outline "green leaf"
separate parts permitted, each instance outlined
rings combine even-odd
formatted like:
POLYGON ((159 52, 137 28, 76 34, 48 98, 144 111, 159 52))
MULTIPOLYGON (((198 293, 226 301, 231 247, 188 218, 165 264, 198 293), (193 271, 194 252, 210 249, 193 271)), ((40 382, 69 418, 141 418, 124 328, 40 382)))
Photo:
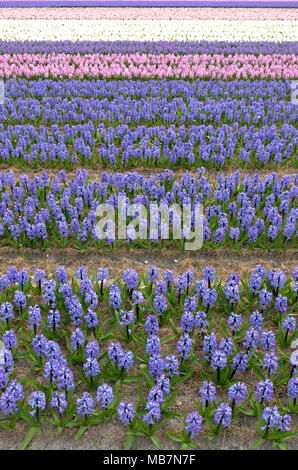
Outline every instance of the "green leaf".
POLYGON ((255 414, 253 410, 252 409, 244 408, 246 409, 242 408, 238 408, 242 414, 249 416, 255 416, 255 414))
POLYGON ((169 437, 173 440, 178 442, 182 442, 183 440, 181 436, 177 435, 176 435, 170 431, 168 430, 166 431, 169 437))
POLYGON ((161 446, 160 442, 157 437, 158 436, 153 435, 151 436, 150 437, 152 441, 159 450, 163 450, 162 446, 161 446))
POLYGON ((264 437, 260 437, 253 445, 253 449, 255 449, 259 446, 264 442, 266 441, 262 438, 264 437))
POLYGON ((178 337, 180 336, 178 331, 174 324, 172 319, 170 317, 169 322, 176 336, 178 337))
POLYGON ((261 372, 259 368, 257 366, 253 365, 253 369, 258 377, 263 381, 265 381, 265 377, 261 372))
POLYGON ((194 369, 192 369, 188 371, 182 376, 181 376, 177 379, 177 383, 181 383, 189 379, 193 373, 194 371, 194 369))
POLYGON ((130 450, 133 443, 134 443, 135 439, 135 435, 131 434, 128 434, 127 437, 126 442, 124 448, 124 450, 130 450))
POLYGON ((124 384, 129 384, 133 382, 139 381, 143 379, 143 375, 140 374, 138 375, 125 377, 122 381, 124 384))
POLYGON ((279 441, 278 446, 281 450, 288 450, 287 446, 283 443, 285 442, 280 442, 279 441))
POLYGON ((82 425, 77 432, 74 438, 74 440, 78 440, 83 434, 87 428, 87 426, 83 425, 82 425))
POLYGON ((30 443, 33 438, 38 431, 38 428, 35 427, 31 427, 28 431, 23 441, 19 450, 25 450, 30 443))

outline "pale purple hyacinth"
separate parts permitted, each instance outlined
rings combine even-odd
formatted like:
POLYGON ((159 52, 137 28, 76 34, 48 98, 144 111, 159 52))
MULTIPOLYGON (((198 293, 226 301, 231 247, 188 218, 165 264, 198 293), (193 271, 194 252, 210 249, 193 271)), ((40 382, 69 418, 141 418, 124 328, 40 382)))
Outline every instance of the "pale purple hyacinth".
POLYGON ((258 331, 261 332, 263 327, 263 315, 257 310, 255 310, 250 316, 249 321, 253 328, 258 331))
POLYGON ((139 291, 137 290, 133 290, 131 297, 131 305, 133 306, 142 304, 144 302, 144 298, 143 294, 139 291))
POLYGON ((63 414, 65 411, 68 405, 65 392, 60 392, 54 391, 52 399, 50 404, 51 408, 55 408, 59 414, 63 414))
POLYGON ((3 321, 7 321, 14 318, 13 305, 9 302, 2 302, 0 308, 0 320, 3 321))
POLYGON ((286 317, 282 324, 282 328, 289 331, 295 331, 296 329, 296 318, 293 316, 289 316, 287 317, 286 317))
POLYGON ((23 400, 24 396, 24 393, 22 385, 14 379, 10 383, 7 388, 5 392, 3 392, 0 398, 0 406, 2 411, 4 415, 8 415, 12 417, 14 414, 19 412, 18 403, 19 400, 23 400))
POLYGON ((200 328, 200 332, 201 334, 205 332, 208 327, 208 323, 207 316, 205 312, 200 311, 196 313, 195 320, 195 326, 196 328, 200 328))
POLYGON ((228 394, 230 401, 235 402, 235 403, 243 401, 245 398, 247 393, 247 389, 246 385, 242 382, 237 382, 229 387, 228 392, 228 394))
POLYGON ((273 395, 273 390, 274 390, 272 381, 268 379, 265 379, 265 381, 261 381, 258 383, 255 395, 258 401, 262 403, 264 401, 270 402, 271 399, 273 395))
POLYGON ((127 371, 131 368, 134 360, 134 357, 132 351, 126 350, 122 350, 120 353, 118 360, 118 367, 121 368, 125 369, 127 371))
POLYGON ((204 381, 202 386, 199 391, 201 396, 201 402, 206 405, 215 401, 216 393, 216 388, 213 383, 213 382, 209 381, 211 382, 204 381))
POLYGON ((96 375, 100 374, 100 369, 99 367, 97 358, 89 357, 87 357, 86 361, 83 365, 83 368, 85 376, 88 377, 94 378, 96 375))
POLYGON ((275 301, 275 305, 274 303, 275 309, 276 311, 281 313, 284 314, 287 312, 287 297, 280 294, 276 297, 275 301))
POLYGON ((188 333, 183 334, 185 335, 180 336, 180 337, 177 343, 177 350, 179 354, 182 359, 188 359, 188 356, 189 358, 192 347, 192 341, 188 333))
POLYGON ((131 291, 134 289, 136 289, 138 286, 138 275, 136 271, 132 269, 128 269, 123 272, 123 281, 125 284, 128 290, 131 291))
POLYGON ((286 431, 286 432, 290 431, 291 425, 291 416, 288 414, 284 414, 284 415, 280 417, 280 420, 278 426, 278 430, 281 431, 286 431))
POLYGON ((205 359, 209 361, 210 357, 211 357, 213 352, 217 349, 217 341, 216 336, 214 332, 212 332, 211 335, 205 335, 203 341, 202 349, 205 354, 205 359))
POLYGON ((91 415, 94 410, 94 400, 90 394, 91 393, 85 392, 84 392, 82 396, 77 399, 76 404, 76 413, 81 416, 85 417, 91 415))
POLYGON ((274 332, 271 330, 264 330, 261 335, 260 346, 267 351, 274 351, 276 343, 276 340, 274 332))
POLYGON ((159 329, 158 324, 158 320, 156 316, 152 314, 149 314, 147 318, 145 324, 145 328, 144 328, 147 333, 151 335, 155 335, 157 334, 159 329))
POLYGON ((224 352, 227 356, 231 355, 234 349, 234 346, 233 339, 228 337, 226 338, 222 338, 218 346, 218 350, 224 352))
POLYGON ((88 358, 96 358, 98 357, 100 352, 100 348, 97 340, 92 340, 94 341, 91 341, 87 344, 85 350, 87 359, 88 358))
POLYGON ((74 385, 73 374, 70 368, 68 367, 63 367, 63 368, 58 369, 56 378, 58 390, 66 390, 64 391, 74 390, 74 385))
POLYGON ((262 365, 264 369, 267 369, 269 377, 272 373, 276 372, 279 366, 278 362, 278 358, 275 354, 274 352, 266 352, 263 358, 263 363, 262 365))
POLYGON ((146 354, 151 355, 160 353, 160 339, 155 335, 151 335, 147 338, 146 345, 146 354))
POLYGON ((40 326, 41 320, 41 312, 39 307, 36 303, 34 306, 30 306, 27 313, 28 319, 30 326, 30 328, 34 330, 35 327, 35 329, 40 326))
POLYGON ((227 427, 230 425, 232 416, 232 410, 231 406, 227 403, 222 402, 218 407, 215 412, 214 417, 215 422, 219 425, 222 424, 223 428, 227 427))
POLYGON ((259 338, 259 332, 253 327, 252 327, 247 330, 245 335, 245 339, 243 343, 244 347, 246 347, 248 353, 250 350, 251 349, 256 349, 258 344, 259 338))
POLYGON ((30 394, 29 400, 29 404, 32 408, 32 411, 28 412, 35 417, 37 412, 42 411, 45 409, 46 403, 46 398, 44 393, 40 391, 35 391, 30 394))
POLYGON ((163 274, 163 278, 167 283, 168 288, 169 286, 173 285, 174 281, 174 275, 173 271, 168 269, 169 270, 166 270, 163 274))
POLYGON ((148 280, 152 283, 154 283, 158 277, 158 268, 152 265, 151 265, 148 270, 147 276, 148 280))
POLYGON ((237 314, 233 312, 232 311, 228 319, 228 324, 230 327, 232 332, 234 332, 238 330, 241 327, 242 323, 242 316, 241 314, 237 314))
POLYGON ((76 328, 76 329, 71 335, 70 341, 72 349, 75 350, 76 350, 81 346, 84 344, 85 340, 83 331, 79 328, 76 328))
POLYGON ((208 284, 208 288, 211 288, 211 282, 212 284, 215 280, 215 275, 214 268, 210 266, 206 266, 204 269, 203 278, 208 284))
POLYGON ((154 310, 159 314, 163 314, 167 309, 167 300, 165 296, 163 295, 158 295, 154 297, 153 304, 154 310))
POLYGON ((195 411, 188 414, 185 420, 185 428, 188 434, 190 435, 191 439, 193 439, 201 429, 202 425, 202 418, 198 412, 199 411, 195 411))
POLYGON ((17 337, 14 331, 12 330, 7 330, 3 335, 2 339, 3 341, 4 347, 7 349, 12 349, 17 347, 17 337))
POLYGON ((132 403, 124 402, 120 402, 120 403, 117 410, 118 417, 123 424, 126 425, 130 425, 132 422, 134 418, 136 413, 135 411, 134 404, 132 403))
POLYGON ((114 398, 114 395, 113 390, 111 386, 106 383, 98 387, 96 397, 97 402, 99 403, 101 407, 106 408, 110 405, 114 398))
POLYGON ((294 377, 293 377, 289 380, 288 387, 288 396, 293 400, 297 400, 298 398, 298 376, 294 377))
POLYGON ((119 342, 112 342, 109 344, 108 351, 108 357, 112 362, 114 364, 119 361, 120 358, 122 354, 122 350, 121 346, 119 342))
POLYGON ((145 410, 148 412, 143 416, 143 422, 153 425, 157 423, 156 422, 160 420, 161 416, 160 404, 158 402, 154 401, 148 401, 145 406, 145 410))
POLYGON ((226 367, 227 363, 227 356, 225 352, 219 350, 215 350, 212 355, 211 358, 211 366, 214 371, 218 371, 219 369, 223 369, 226 367))
POLYGON ((4 391, 6 387, 9 380, 9 376, 3 367, 0 366, 0 387, 2 391, 4 391))
POLYGON ((181 329, 186 332, 191 333, 193 330, 195 325, 195 321, 193 312, 189 311, 185 311, 182 316, 181 321, 181 329))
POLYGON ((149 362, 148 366, 149 374, 156 378, 163 374, 165 367, 165 363, 160 353, 156 354, 154 354, 150 356, 149 362))
POLYGON ((35 353, 40 357, 41 357, 45 350, 46 349, 47 341, 46 337, 43 335, 36 335, 32 340, 32 348, 35 353))
POLYGON ((14 294, 14 298, 13 299, 14 303, 16 306, 17 307, 22 310, 22 309, 26 308, 27 304, 27 300, 26 296, 22 291, 16 290, 14 294))
POLYGON ((164 362, 165 370, 166 370, 168 375, 171 377, 174 375, 178 376, 179 374, 179 361, 176 355, 172 354, 166 356, 164 362))
POLYGON ((159 387, 165 395, 170 393, 170 379, 164 374, 163 374, 157 378, 156 383, 156 387, 159 387))
POLYGON ((264 430, 270 428, 278 427, 281 417, 277 406, 272 407, 274 408, 268 407, 266 407, 263 412, 262 417, 266 424, 260 429, 264 430))
POLYGON ((148 401, 152 402, 161 403, 165 400, 164 393, 160 386, 157 385, 150 389, 148 396, 148 401))
POLYGON ((238 352, 233 359, 231 366, 233 369, 233 375, 236 374, 236 375, 245 370, 247 365, 248 359, 248 355, 242 352, 238 352))

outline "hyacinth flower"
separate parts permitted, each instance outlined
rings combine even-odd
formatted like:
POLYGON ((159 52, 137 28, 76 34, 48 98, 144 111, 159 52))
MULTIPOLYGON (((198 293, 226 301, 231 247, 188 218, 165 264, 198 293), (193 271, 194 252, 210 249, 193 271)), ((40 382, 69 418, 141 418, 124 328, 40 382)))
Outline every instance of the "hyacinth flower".
POLYGON ((91 415, 95 412, 95 404, 94 399, 89 392, 84 392, 76 401, 75 410, 76 419, 67 422, 65 427, 77 427, 79 428, 74 438, 77 441, 84 433, 90 424, 91 415))
POLYGON ((57 436, 61 433, 66 426, 69 421, 73 419, 74 414, 75 410, 75 405, 72 401, 72 393, 68 393, 68 397, 64 391, 59 391, 55 390, 51 398, 50 405, 50 412, 52 416, 51 418, 47 417, 47 420, 53 425, 57 426, 57 436))
POLYGON ((13 306, 11 302, 2 302, 0 308, 0 321, 4 323, 5 322, 6 322, 6 326, 9 330, 11 327, 11 322, 14 318, 14 315, 13 306))
POLYGON ((141 377, 137 376, 135 377, 133 376, 127 377, 127 373, 131 368, 133 364, 134 360, 134 356, 131 350, 123 350, 119 342, 111 342, 108 347, 108 360, 102 370, 102 374, 107 378, 112 380, 119 379, 124 382, 137 380, 141 377))
POLYGON ((20 313, 20 318, 22 318, 24 309, 27 307, 27 298, 25 293, 24 295, 24 292, 17 290, 16 290, 14 294, 14 296, 13 301, 15 306, 19 309, 20 313))
POLYGON ((102 298, 104 294, 104 283, 108 281, 109 281, 109 272, 108 268, 98 268, 97 274, 96 278, 97 282, 100 282, 100 294, 102 298))
POLYGON ((141 319, 142 321, 142 314, 141 316, 142 311, 142 307, 141 306, 144 302, 144 298, 143 294, 139 291, 137 290, 133 290, 131 297, 131 305, 134 307, 135 311, 136 319, 136 323, 138 323, 141 319))
POLYGON ((77 327, 71 334, 69 339, 68 335, 66 338, 66 343, 70 352, 70 360, 76 363, 81 363, 85 361, 84 345, 85 343, 85 335, 81 328, 77 327))
POLYGON ((149 297, 152 293, 154 284, 158 278, 159 276, 159 272, 157 267, 152 265, 151 264, 147 272, 148 273, 143 273, 142 280, 144 284, 144 293, 145 297, 149 297))
POLYGON ((130 269, 123 271, 123 281, 124 283, 130 298, 132 297, 132 294, 133 290, 137 289, 139 283, 137 271, 130 269))
POLYGON ((291 367, 290 376, 291 379, 294 375, 295 374, 297 374, 298 370, 298 339, 291 344, 294 346, 291 346, 297 349, 291 354, 289 362, 291 367))
POLYGON ((210 412, 211 412, 215 405, 216 395, 216 388, 213 382, 205 380, 199 390, 200 400, 202 405, 200 408, 196 401, 195 402, 197 409, 199 412, 205 419, 210 416, 210 412))
MULTIPOLYGON (((0 400, 0 407, 3 414, 5 418, 1 420, 0 425, 3 429, 13 430, 21 414, 21 410, 23 409, 25 400, 25 395, 23 387, 17 380, 13 379, 6 387, 6 388, 1 395, 0 400)), ((5 374, 5 370, 1 367, 1 372, 2 384, 6 381, 4 374, 5 374)))
POLYGON ((43 363, 44 357, 43 355, 47 344, 47 341, 46 337, 42 334, 37 334, 37 335, 33 337, 31 342, 27 342, 27 341, 24 342, 26 350, 27 350, 26 354, 26 358, 34 365, 34 369, 32 370, 40 370, 40 367, 41 369, 43 363))
MULTIPOLYGON (((117 409, 117 414, 119 419, 123 425, 127 426, 129 430, 132 430, 133 421, 134 421, 136 415, 136 411, 133 403, 125 402, 121 401, 117 409)), ((125 444, 125 450, 130 448, 130 447, 134 440, 134 437, 131 445, 130 443, 132 439, 131 437, 129 440, 129 433, 127 436, 126 446, 125 444)))
MULTIPOLYGON (((84 411, 88 411, 88 415, 84 415, 84 419, 83 426, 89 426, 108 421, 111 417, 115 415, 122 395, 118 395, 120 383, 118 381, 113 390, 111 386, 106 383, 98 386, 96 391, 95 400, 89 395, 89 398, 86 396, 89 401, 89 406, 91 403, 89 399, 90 398, 93 400, 93 405, 94 409, 89 414, 90 408, 89 410, 85 409, 86 410, 81 409, 81 416, 84 411), (95 402, 99 405, 101 411, 96 411, 95 407, 95 402)), ((79 438, 85 430, 81 426, 77 432, 79 438)), ((77 415, 78 413, 78 406, 79 406, 77 402, 77 415)))
POLYGON ((133 333, 133 327, 135 323, 135 319, 133 310, 129 311, 124 311, 126 310, 121 309, 119 313, 119 324, 121 328, 121 330, 124 330, 123 335, 125 340, 129 342, 132 337, 133 333))
POLYGON ((194 411, 184 415, 184 426, 182 432, 178 435, 173 433, 169 430, 167 430, 167 435, 173 440, 181 443, 181 450, 189 450, 193 448, 197 448, 198 446, 194 441, 194 439, 201 429, 202 427, 202 418, 198 411, 194 411))
POLYGON ((61 325, 61 318, 60 313, 58 309, 49 309, 47 319, 47 329, 51 331, 51 335, 48 335, 50 339, 59 339, 60 336, 58 331, 61 325))
POLYGON ((130 448, 136 437, 141 435, 148 436, 159 450, 163 450, 161 444, 155 433, 171 420, 174 416, 180 416, 180 414, 173 412, 168 409, 173 403, 178 394, 177 390, 171 393, 170 384, 170 379, 164 374, 155 377, 155 381, 148 383, 149 389, 148 397, 146 400, 139 383, 138 384, 138 393, 142 405, 142 409, 138 410, 135 418, 129 430, 125 448, 130 448))
POLYGON ((24 407, 24 404, 20 409, 20 414, 22 418, 31 424, 31 426, 26 435, 21 445, 20 450, 24 450, 29 444, 35 435, 36 434, 42 434, 41 424, 47 416, 42 414, 46 407, 46 397, 43 391, 34 391, 30 394, 28 402, 30 408, 29 410, 24 407))
POLYGON ((298 434, 298 431, 291 431, 291 416, 288 414, 281 414, 277 406, 271 407, 269 406, 264 409, 259 421, 260 422, 255 425, 261 437, 252 445, 254 449, 258 447, 262 444, 267 440, 272 440, 272 448, 278 447, 282 450, 287 450, 287 445, 286 447, 285 441, 294 437, 298 434))
POLYGON ((289 402, 289 411, 293 412, 297 411, 298 388, 298 377, 297 375, 294 377, 290 378, 287 389, 287 393, 289 402))
POLYGON ((238 330, 241 328, 242 324, 242 316, 241 314, 237 314, 233 312, 231 312, 227 322, 232 332, 233 337, 237 331, 238 330))
POLYGON ((216 406, 216 410, 213 414, 213 420, 207 415, 206 422, 207 426, 210 432, 207 438, 210 441, 220 434, 221 427, 224 431, 224 429, 230 426, 232 418, 232 409, 229 403, 221 402, 216 406))
POLYGON ((27 313, 28 321, 30 325, 30 329, 32 329, 34 333, 34 336, 36 336, 37 332, 37 330, 39 327, 41 323, 41 312, 39 307, 36 303, 34 306, 29 306, 28 312, 27 313))
POLYGON ((296 335, 296 320, 295 316, 291 315, 290 315, 285 318, 280 326, 279 331, 279 335, 278 333, 277 338, 279 342, 282 346, 289 346, 294 339, 296 335))
POLYGON ((242 382, 238 382, 231 385, 228 390, 228 396, 231 403, 232 414, 232 418, 235 418, 241 409, 238 405, 235 409, 235 406, 239 403, 243 403, 247 396, 247 389, 246 385, 242 382))
POLYGON ((278 358, 273 350, 270 352, 266 352, 263 357, 263 360, 262 367, 267 373, 268 378, 270 378, 271 375, 277 371, 279 367, 279 363, 278 358))

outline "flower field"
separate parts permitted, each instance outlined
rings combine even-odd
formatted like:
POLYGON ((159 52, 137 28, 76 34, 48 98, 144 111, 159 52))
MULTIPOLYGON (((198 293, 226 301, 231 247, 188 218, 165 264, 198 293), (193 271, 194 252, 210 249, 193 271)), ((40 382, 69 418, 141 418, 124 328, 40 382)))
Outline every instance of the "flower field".
POLYGON ((0 119, 0 447, 8 449, 257 449, 298 449, 298 351, 297 318, 298 292, 297 232, 298 206, 298 43, 297 10, 289 8, 179 8, 172 7, 130 8, 46 8, 0 8, 0 78, 3 89, 0 119), (201 210, 201 246, 188 248, 192 236, 198 234, 197 209, 201 210))

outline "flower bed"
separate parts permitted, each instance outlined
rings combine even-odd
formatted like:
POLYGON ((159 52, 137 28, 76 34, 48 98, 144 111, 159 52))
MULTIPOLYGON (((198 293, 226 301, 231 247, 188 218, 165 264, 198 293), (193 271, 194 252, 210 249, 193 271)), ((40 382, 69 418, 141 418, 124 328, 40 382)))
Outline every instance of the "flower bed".
POLYGON ((179 395, 179 386, 199 374, 202 382, 192 412, 184 417, 184 425, 177 436, 168 430, 168 436, 181 443, 183 450, 196 446, 196 436, 203 426, 209 428, 208 440, 214 439, 233 423, 237 424, 243 415, 255 416, 260 437, 255 447, 269 439, 274 447, 286 448, 285 440, 298 434, 291 431, 291 415, 297 409, 297 350, 290 357, 289 347, 297 335, 294 312, 297 305, 297 266, 288 280, 282 271, 266 270, 258 264, 249 278, 240 279, 237 273, 232 273, 224 283, 217 278, 212 267, 205 267, 202 280, 195 280, 193 272, 188 270, 174 278, 174 271, 168 270, 161 275, 156 267, 150 266, 148 272, 139 277, 136 271, 129 269, 114 283, 109 282, 109 270, 101 267, 91 278, 83 266, 78 269, 75 276, 69 277, 64 267, 58 268, 54 276, 47 276, 45 272, 37 269, 31 277, 24 268, 18 272, 13 265, 0 279, 0 325, 4 347, 0 372, 0 385, 2 389, 0 404, 3 415, 0 426, 12 431, 19 420, 27 420, 31 426, 24 439, 22 449, 27 446, 36 433, 41 433, 46 420, 55 426, 59 435, 67 427, 78 429, 74 439, 80 438, 87 428, 117 417, 127 428, 126 450, 131 447, 136 437, 142 435, 150 439, 160 449, 159 430, 181 415, 172 406, 179 395), (136 404, 125 399, 125 387, 136 381, 139 399, 136 404), (16 373, 18 361, 23 361, 30 372, 27 378, 19 379, 16 373), (278 389, 287 386, 287 397, 280 402, 278 389), (251 375, 256 376, 257 382, 251 389, 251 375), (225 392, 217 396, 218 387, 225 392))
POLYGON ((186 241, 194 237, 196 203, 202 204, 202 229, 203 249, 217 249, 226 245, 236 250, 245 245, 254 248, 284 249, 295 245, 297 238, 297 210, 295 202, 297 198, 297 175, 281 177, 280 181, 274 173, 262 180, 259 175, 247 176, 241 181, 240 171, 226 177, 222 174, 217 175, 215 185, 209 177, 204 176, 204 169, 200 169, 198 178, 187 174, 178 181, 169 170, 154 176, 145 176, 136 172, 123 175, 102 173, 101 181, 89 180, 87 170, 78 170, 75 178, 68 181, 65 171, 59 172, 59 177, 50 178, 46 172, 31 179, 25 174, 20 176, 20 181, 16 182, 13 172, 0 174, 1 189, 0 194, 0 245, 5 245, 34 247, 40 246, 44 248, 72 246, 81 250, 92 248, 115 248, 124 244, 130 247, 161 248, 175 244, 184 250, 186 241), (154 215, 150 206, 150 220, 144 218, 145 232, 139 218, 140 208, 132 204, 141 204, 149 210, 150 203, 157 207, 162 202, 168 211, 168 226, 166 231, 160 216, 154 215), (97 208, 103 203, 116 212, 115 218, 106 223, 99 233, 96 228, 99 221, 97 208), (127 220, 124 237, 120 236, 120 213, 123 209, 119 202, 119 196, 126 197, 124 209, 127 220), (189 218, 181 223, 175 203, 181 207, 186 200, 190 205, 189 218), (133 226, 134 218, 138 225, 133 226))

